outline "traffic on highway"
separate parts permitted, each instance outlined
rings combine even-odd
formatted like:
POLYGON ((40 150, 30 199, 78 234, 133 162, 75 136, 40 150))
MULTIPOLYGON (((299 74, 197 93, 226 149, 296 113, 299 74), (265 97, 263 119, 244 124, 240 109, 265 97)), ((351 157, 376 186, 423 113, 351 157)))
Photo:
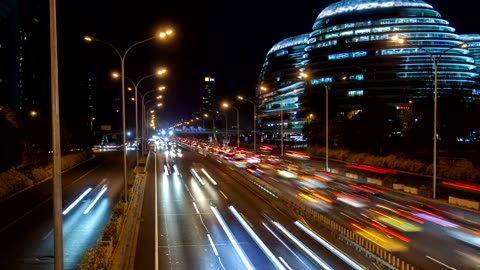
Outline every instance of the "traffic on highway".
MULTIPOLYGON (((195 268, 191 263, 203 263, 226 269, 238 269, 238 264, 247 269, 371 269, 382 266, 378 260, 371 260, 361 248, 356 248, 324 226, 312 222, 306 214, 274 202, 278 195, 298 202, 358 236, 414 269, 479 269, 480 229, 471 222, 463 220, 460 211, 451 212, 448 208, 419 201, 414 197, 394 193, 375 186, 357 182, 292 160, 304 161, 310 159, 304 153, 287 151, 288 160, 272 155, 267 147, 256 153, 233 147, 223 147, 194 139, 164 137, 157 140, 157 149, 159 173, 158 179, 159 235, 159 263, 165 267, 171 267, 173 263, 195 268), (245 184, 245 177, 259 185, 257 189, 245 184), (205 242, 211 247, 205 249, 205 242)), ((149 261, 155 263, 152 258, 139 261, 140 266, 149 261)), ((137 254, 144 254, 149 252, 137 250, 137 254)))

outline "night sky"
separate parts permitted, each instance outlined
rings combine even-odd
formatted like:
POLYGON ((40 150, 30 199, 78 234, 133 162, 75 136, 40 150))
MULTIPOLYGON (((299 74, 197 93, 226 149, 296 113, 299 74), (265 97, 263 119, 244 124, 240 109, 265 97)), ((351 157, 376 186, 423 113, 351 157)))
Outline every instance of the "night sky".
MULTIPOLYGON (((83 40, 83 35, 89 35, 111 43, 122 52, 131 45, 154 35, 158 31, 170 26, 176 33, 170 41, 153 41, 136 47, 130 51, 126 59, 126 76, 136 80, 152 73, 158 65, 165 65, 169 70, 168 78, 164 82, 149 80, 140 86, 140 91, 145 92, 156 85, 165 84, 168 89, 165 97, 162 118, 173 123, 181 119, 191 118, 199 111, 204 77, 210 75, 216 78, 215 95, 218 101, 233 100, 239 94, 249 97, 253 96, 259 73, 267 52, 277 42, 285 38, 310 32, 317 15, 327 6, 336 1, 326 0, 306 0, 286 1, 282 0, 236 1, 139 1, 83 0, 58 2, 58 27, 60 70, 60 80, 68 81, 88 74, 98 83, 98 87, 120 89, 120 83, 111 81, 108 74, 114 70, 119 70, 119 59, 111 48, 98 44, 86 44, 83 40)), ((434 6, 458 33, 480 33, 476 17, 479 13, 473 7, 474 1, 462 0, 451 1, 443 0, 431 0, 426 2, 434 6)))

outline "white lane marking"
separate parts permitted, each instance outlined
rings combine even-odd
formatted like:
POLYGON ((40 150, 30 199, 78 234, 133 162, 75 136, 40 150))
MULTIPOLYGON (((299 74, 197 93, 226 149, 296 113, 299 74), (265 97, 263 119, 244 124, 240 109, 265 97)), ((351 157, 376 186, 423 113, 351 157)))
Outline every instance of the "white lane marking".
POLYGON ((154 159, 154 191, 154 205, 155 203, 154 209, 154 213, 155 217, 154 219, 155 229, 154 233, 155 235, 154 262, 154 269, 157 270, 159 269, 159 249, 158 251, 159 243, 159 232, 158 215, 159 217, 158 208, 158 184, 157 159, 157 155, 155 152, 154 159))
POLYGON ((278 257, 280 261, 284 264, 287 269, 292 270, 293 270, 283 258, 279 256, 280 257, 278 257))
POLYGON ((42 241, 46 240, 53 232, 53 230, 50 230, 42 239, 42 241))
POLYGON ((271 179, 277 182, 281 182, 279 180, 273 177, 268 177, 271 179))
POLYGON ((210 235, 211 234, 207 234, 207 236, 209 240, 214 252, 216 256, 219 256, 219 254, 213 241, 210 235))
POLYGON ((197 214, 201 214, 200 213, 195 202, 193 202, 194 207, 197 213, 197 214))
POLYGON ((443 266, 448 269, 455 270, 457 269, 455 268, 454 268, 434 258, 428 255, 426 255, 427 258, 443 266))
POLYGON ((224 197, 226 198, 224 199, 228 199, 228 198, 220 189, 219 191, 223 196, 224 197))

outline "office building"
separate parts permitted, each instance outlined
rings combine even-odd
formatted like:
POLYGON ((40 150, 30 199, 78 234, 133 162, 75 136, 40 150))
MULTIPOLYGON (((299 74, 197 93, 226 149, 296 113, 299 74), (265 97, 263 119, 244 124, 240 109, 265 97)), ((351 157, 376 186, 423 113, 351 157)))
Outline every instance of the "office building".
MULTIPOLYGON (((438 61, 438 95, 440 99, 453 93, 461 95, 467 103, 480 95, 477 89, 479 49, 476 35, 459 35, 451 25, 431 5, 419 0, 387 0, 379 1, 357 0, 344 0, 333 3, 320 12, 313 24, 312 30, 306 37, 305 45, 290 46, 268 53, 259 79, 257 93, 259 103, 269 97, 260 88, 270 89, 268 94, 286 97, 295 97, 303 92, 296 75, 302 72, 309 76, 303 79, 309 91, 320 91, 324 93, 327 85, 338 109, 343 116, 362 109, 367 104, 383 104, 400 110, 409 110, 417 101, 432 100, 434 87, 434 61, 438 61), (393 40, 394 35, 404 40, 403 45, 393 40), (292 61, 288 64, 281 63, 278 57, 292 61), (462 46, 466 41, 471 45, 471 50, 462 46), (272 68, 274 61, 279 61, 276 68, 272 68)), ((307 118, 302 112, 301 98, 282 103, 290 115, 283 115, 295 128, 294 122, 298 123, 297 130, 301 130, 301 123, 307 118), (293 112, 297 114, 296 119, 291 119, 293 112)), ((279 114, 270 114, 274 104, 259 108, 259 122, 266 123, 281 122, 279 114)), ((262 131, 269 129, 270 125, 262 125, 262 131)), ((273 48, 283 47, 281 42, 273 48)), ((323 98, 319 103, 325 103, 323 98)))

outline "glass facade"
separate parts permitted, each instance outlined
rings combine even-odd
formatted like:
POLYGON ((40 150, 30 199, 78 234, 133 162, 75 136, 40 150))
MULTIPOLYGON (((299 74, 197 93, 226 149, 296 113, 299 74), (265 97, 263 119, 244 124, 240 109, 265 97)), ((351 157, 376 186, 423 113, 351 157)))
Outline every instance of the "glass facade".
POLYGON ((432 97, 434 76, 433 62, 438 61, 438 91, 439 97, 451 91, 462 91, 467 99, 474 91, 478 76, 475 63, 468 49, 459 47, 465 42, 455 33, 455 29, 448 24, 432 6, 420 0, 408 1, 403 0, 387 1, 344 0, 335 3, 324 9, 316 19, 306 47, 307 61, 306 68, 314 83, 317 78, 332 77, 331 87, 336 93, 336 97, 345 109, 358 109, 362 107, 362 98, 351 93, 361 88, 363 99, 376 99, 380 102, 393 106, 408 106, 410 101, 432 97), (399 36, 407 41, 403 44, 393 41, 392 36, 399 36), (358 76, 362 76, 362 80, 357 80, 358 76))
MULTIPOLYGON (((361 109, 367 101, 380 103, 407 110, 414 100, 432 99, 434 87, 434 62, 438 62, 437 79, 439 100, 445 94, 458 91, 468 100, 478 97, 477 85, 480 60, 480 35, 457 35, 455 30, 431 5, 419 0, 343 0, 332 4, 324 9, 314 22, 312 31, 307 35, 305 43, 295 39, 305 40, 305 35, 288 39, 278 43, 270 51, 261 72, 259 84, 268 89, 269 96, 258 89, 259 104, 264 105, 259 109, 262 116, 259 120, 264 124, 275 125, 279 120, 272 115, 278 115, 278 95, 292 97, 302 94, 304 89, 303 81, 296 78, 300 71, 309 75, 305 87, 311 87, 313 91, 324 91, 324 86, 328 84, 338 107, 346 114, 350 111, 361 109), (400 43, 392 40, 393 35, 401 38, 406 42, 400 43), (282 52, 281 57, 271 53, 286 49, 289 53, 282 52), (470 47, 462 47, 466 41, 470 47), (296 94, 287 93, 292 91, 296 94)), ((296 119, 285 118, 299 123, 298 129, 302 124, 302 106, 296 99, 284 106, 295 104, 288 112, 297 112, 296 119)))
POLYGON ((259 83, 257 90, 257 113, 257 119, 261 134, 262 141, 271 143, 280 140, 281 126, 283 123, 283 131, 284 139, 287 140, 294 138, 300 134, 304 119, 301 112, 301 108, 299 98, 304 92, 304 81, 298 78, 298 70, 303 66, 304 52, 308 35, 308 33, 283 40, 274 45, 268 53, 260 74, 259 83))
POLYGON ((466 35, 461 35, 459 36, 462 40, 468 44, 468 48, 470 56, 473 57, 476 66, 476 70, 480 73, 480 34, 464 34, 466 35))

